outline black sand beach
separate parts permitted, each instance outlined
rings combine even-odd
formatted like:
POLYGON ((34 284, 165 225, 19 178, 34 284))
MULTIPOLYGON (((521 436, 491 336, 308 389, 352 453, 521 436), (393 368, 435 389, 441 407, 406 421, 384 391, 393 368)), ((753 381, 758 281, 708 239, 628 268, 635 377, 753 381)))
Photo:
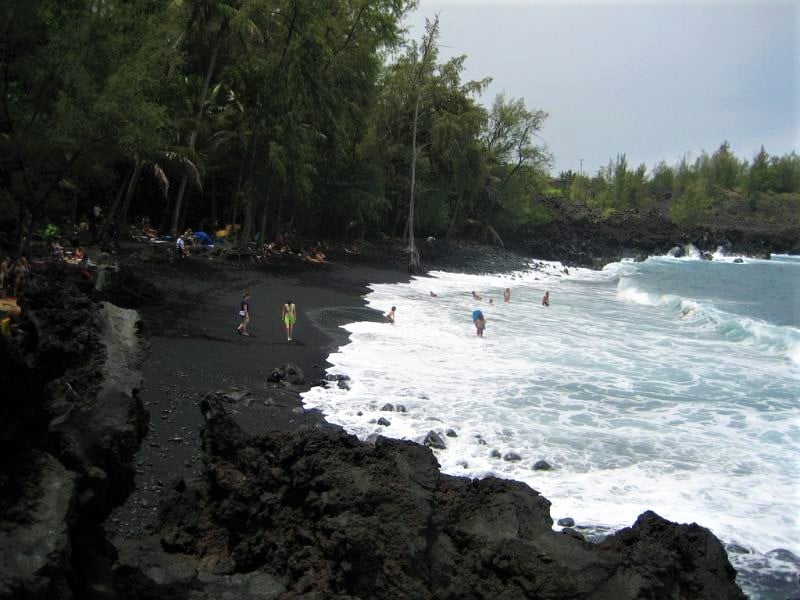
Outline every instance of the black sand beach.
MULTIPOLYGON (((548 501, 525 484, 492 478, 473 480, 441 474, 432 450, 420 444, 377 437, 363 442, 324 421, 318 412, 303 410, 298 393, 322 381, 328 353, 347 341, 339 324, 383 317, 363 304, 366 284, 406 280, 398 248, 379 248, 357 255, 333 251, 327 264, 313 265, 286 256, 256 267, 216 258, 193 257, 172 262, 135 246, 115 258, 123 269, 112 272, 109 292, 101 293, 73 269, 41 264, 35 269, 21 338, 0 344, 5 370, 0 381, 11 400, 3 404, 2 449, 8 460, 0 474, 2 489, 4 566, 0 571, 0 598, 61 598, 186 599, 247 598, 311 599, 526 598, 617 600, 627 598, 744 598, 721 543, 703 526, 673 524, 650 512, 599 544, 588 543, 576 529, 553 530, 548 501), (238 299, 244 290, 252 292, 250 338, 236 333, 238 299), (289 298, 299 307, 294 341, 287 342, 280 319, 280 307, 289 298), (287 364, 304 373, 303 382, 275 381, 274 372, 287 364), (103 299, 138 311, 142 336, 135 335, 136 313, 96 301, 103 299), (150 346, 142 363, 135 338, 150 346)), ((440 253, 428 268, 467 266, 473 271, 509 271, 522 267, 525 258, 472 245, 440 253)))
POLYGON ((136 457, 137 487, 124 506, 115 511, 108 528, 123 538, 141 534, 156 514, 162 488, 173 478, 199 476, 201 468, 199 430, 203 422, 198 403, 207 393, 220 391, 229 401, 226 407, 248 434, 290 430, 324 424, 321 413, 304 410, 298 394, 325 377, 326 356, 348 340, 340 325, 357 320, 382 320, 381 314, 364 306, 363 297, 370 283, 396 282, 409 278, 399 267, 379 268, 376 257, 346 257, 325 264, 309 265, 293 257, 276 259, 275 263, 256 268, 230 261, 192 257, 185 260, 159 264, 157 268, 147 263, 135 264, 135 271, 163 292, 164 302, 141 310, 150 347, 143 369, 142 400, 151 417, 148 435, 136 457), (288 387, 268 380, 274 369, 290 363, 299 366, 308 384, 288 387), (239 299, 244 290, 252 292, 249 338, 235 332, 239 299), (299 308, 294 340, 288 343, 280 316, 283 303, 290 298, 299 308))

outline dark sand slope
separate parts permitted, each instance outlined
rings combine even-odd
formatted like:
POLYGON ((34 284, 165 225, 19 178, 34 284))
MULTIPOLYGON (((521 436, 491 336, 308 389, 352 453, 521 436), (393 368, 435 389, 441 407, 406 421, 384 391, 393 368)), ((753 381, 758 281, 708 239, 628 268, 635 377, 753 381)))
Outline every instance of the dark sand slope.
POLYGON ((325 357, 348 338, 339 325, 353 320, 378 319, 381 315, 363 306, 361 299, 368 282, 399 281, 404 273, 361 266, 326 265, 308 266, 299 261, 264 267, 259 270, 243 269, 234 263, 217 263, 199 258, 178 262, 134 267, 163 293, 164 302, 143 309, 150 345, 150 358, 143 366, 144 385, 141 396, 151 416, 150 431, 137 456, 138 487, 125 505, 115 512, 108 526, 119 537, 138 535, 153 522, 163 488, 172 478, 198 476, 201 470, 199 432, 202 420, 198 402, 208 392, 224 392, 228 410, 249 433, 287 430, 323 422, 319 412, 303 410, 298 394, 324 377, 325 357), (290 363, 298 366, 308 384, 290 386, 268 381, 274 369, 290 363), (235 332, 239 299, 244 290, 252 292, 250 338, 235 332), (294 340, 288 343, 280 317, 282 305, 290 298, 299 308, 294 340))
MULTIPOLYGON (((289 260, 254 271, 196 258, 176 263, 130 261, 134 271, 159 288, 164 302, 153 304, 158 294, 126 272, 118 274, 112 296, 117 303, 140 307, 151 345, 140 394, 129 390, 136 377, 95 376, 113 361, 136 363, 136 352, 118 353, 99 344, 107 319, 78 289, 83 283, 52 276, 32 298, 25 349, 0 344, 0 358, 16 370, 0 377, 11 401, 3 404, 2 450, 8 459, 0 473, 3 489, 0 546, 6 548, 0 575, 0 598, 309 598, 593 598, 743 598, 721 544, 709 531, 696 525, 678 526, 647 512, 634 525, 598 545, 585 543, 577 532, 553 533, 548 501, 524 484, 490 478, 480 482, 440 474, 433 452, 421 445, 378 438, 368 445, 323 422, 319 414, 302 410, 297 393, 308 386, 268 382, 275 367, 294 362, 310 383, 323 377, 326 353, 345 341, 338 324, 357 318, 381 318, 362 306, 365 283, 402 280, 402 270, 381 268, 381 257, 343 257, 317 267, 289 260), (239 294, 245 289, 252 291, 252 338, 234 332, 239 294), (299 311, 294 343, 287 344, 279 315, 286 298, 296 301, 299 311), (71 302, 69 311, 49 310, 50 298, 63 296, 71 302), (37 540, 46 537, 49 545, 19 545, 20 539, 37 540), (80 359, 61 363, 52 357, 73 357, 76 350, 80 359)), ((496 271, 519 267, 506 261, 496 271)))

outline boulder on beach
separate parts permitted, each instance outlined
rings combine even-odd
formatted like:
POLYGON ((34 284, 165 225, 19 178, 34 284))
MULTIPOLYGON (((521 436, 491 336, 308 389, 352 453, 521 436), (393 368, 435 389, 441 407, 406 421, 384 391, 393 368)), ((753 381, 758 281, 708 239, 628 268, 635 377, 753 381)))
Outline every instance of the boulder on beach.
POLYGON ((684 252, 682 247, 678 246, 674 246, 668 251, 668 255, 672 257, 679 258, 684 256, 684 252))
POLYGON ((446 445, 440 434, 432 430, 426 434, 423 443, 426 446, 437 449, 445 449, 446 445))
POLYGON ((292 385, 301 385, 305 383, 305 379, 302 369, 294 363, 288 363, 274 369, 268 377, 267 380, 274 383, 281 382, 285 382, 292 385))

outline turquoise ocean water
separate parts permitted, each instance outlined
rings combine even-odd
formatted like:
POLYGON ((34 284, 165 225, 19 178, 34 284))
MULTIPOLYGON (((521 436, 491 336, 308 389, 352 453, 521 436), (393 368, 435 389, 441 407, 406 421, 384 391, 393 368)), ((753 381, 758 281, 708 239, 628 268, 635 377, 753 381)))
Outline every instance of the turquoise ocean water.
POLYGON ((329 357, 333 372, 351 376, 351 390, 315 388, 304 396, 305 405, 320 408, 329 419, 363 438, 375 431, 391 437, 421 440, 429 430, 457 432, 436 455, 445 472, 475 477, 494 475, 524 481, 550 499, 553 519, 570 516, 587 536, 596 539, 614 529, 630 525, 647 508, 677 522, 696 522, 711 529, 726 545, 744 590, 754 599, 780 600, 799 592, 800 558, 800 257, 776 256, 768 261, 717 256, 713 262, 690 258, 659 257, 609 265, 602 271, 564 268, 556 263, 533 262, 529 270, 503 275, 467 275, 441 272, 403 284, 372 286, 367 304, 384 312, 397 305, 397 324, 362 322, 347 325, 351 342, 329 357), (470 313, 480 307, 488 320, 484 339, 475 336, 470 313), (517 453, 523 458, 515 463, 491 457, 491 450, 517 453), (380 410, 385 403, 402 404, 407 412, 386 414, 380 410), (552 471, 534 471, 533 464, 542 458, 555 467, 552 471), (551 307, 541 307, 540 299, 549 289, 551 307), (503 303, 502 290, 511 287, 511 303, 503 303), (375 423, 381 415, 392 421, 387 428, 375 423), (472 289, 483 295, 480 301, 472 300, 472 289))

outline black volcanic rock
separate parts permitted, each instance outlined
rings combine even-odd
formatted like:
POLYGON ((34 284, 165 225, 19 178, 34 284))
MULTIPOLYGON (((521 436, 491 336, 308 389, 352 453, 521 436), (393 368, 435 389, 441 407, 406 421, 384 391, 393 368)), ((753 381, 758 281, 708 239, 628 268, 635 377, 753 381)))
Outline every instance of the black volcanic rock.
POLYGON ((206 423, 202 433, 206 470, 202 478, 179 488, 165 503, 160 521, 163 546, 228 573, 268 573, 287 587, 281 598, 369 598, 410 599, 515 598, 619 600, 642 598, 744 599, 721 544, 708 530, 696 525, 675 525, 651 513, 644 513, 635 524, 598 545, 553 531, 548 500, 523 483, 493 478, 474 480, 441 474, 431 450, 419 444, 376 437, 372 446, 331 427, 248 436, 228 417, 220 401, 209 395, 201 404, 206 423))

